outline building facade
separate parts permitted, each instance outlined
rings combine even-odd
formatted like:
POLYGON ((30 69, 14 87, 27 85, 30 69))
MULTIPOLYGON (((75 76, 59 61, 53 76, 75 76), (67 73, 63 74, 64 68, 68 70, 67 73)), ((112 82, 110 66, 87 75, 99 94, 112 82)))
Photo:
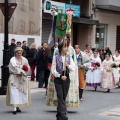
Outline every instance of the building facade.
POLYGON ((97 48, 100 47, 104 48, 106 46, 110 47, 110 48, 114 54, 115 49, 120 49, 120 36, 119 38, 120 34, 120 1, 118 0, 93 0, 93 11, 94 19, 99 20, 99 24, 100 25, 94 26, 94 30, 93 34, 95 35, 93 38, 93 43, 91 43, 97 47, 97 48))
MULTIPOLYGON (((25 40, 27 41, 29 47, 31 44, 31 43, 35 42, 38 44, 36 45, 41 45, 41 41, 42 25, 42 0, 13 0, 16 4, 17 2, 17 6, 9 22, 9 45, 10 43, 12 38, 16 39, 16 43, 17 41, 21 41, 21 42, 25 40)), ((0 11, 0 51, 4 50, 3 49, 4 39, 4 17, 1 10, 0 11)), ((1 51, 0 56, 0 58, 3 58, 3 55, 1 51)), ((2 59, 0 59, 0 66, 2 66, 2 59)))
MULTIPOLYGON (((120 49, 120 21, 120 1, 118 0, 72 0, 72 4, 75 4, 80 5, 80 18, 76 18, 76 17, 73 18, 72 31, 72 45, 78 44, 80 45, 82 50, 84 50, 86 44, 90 44, 92 48, 105 48, 106 46, 110 47, 110 48, 114 53, 115 49, 120 49)), ((41 40, 46 41, 47 41, 49 36, 52 24, 52 16, 51 18, 49 14, 43 13, 43 39, 41 40), (45 31, 47 32, 44 32, 45 31)), ((55 1, 64 3, 68 3, 71 1, 69 0, 56 0, 55 1)), ((44 0, 43 1, 44 3, 44 0)))
POLYGON ((81 0, 79 1, 73 1, 73 4, 79 4, 81 7, 81 16, 79 20, 79 21, 75 22, 73 17, 73 26, 72 31, 73 29, 73 35, 72 39, 73 41, 73 45, 78 44, 80 45, 82 50, 84 50, 86 44, 90 44, 92 48, 105 48, 106 46, 110 47, 111 50, 114 55, 115 49, 120 49, 120 1, 118 0, 81 0), (83 19, 83 23, 82 21, 83 19))
MULTIPOLYGON (((73 47, 76 44, 80 44, 81 48, 81 49, 85 49, 86 44, 92 44, 93 32, 93 26, 98 24, 99 23, 98 20, 91 19, 93 18, 92 7, 92 0, 72 0, 72 4, 79 5, 80 7, 80 17, 73 17, 72 31, 71 40, 73 47)), ((47 41, 51 30, 52 24, 52 16, 49 14, 47 14, 43 12, 43 19, 42 26, 43 24, 42 29, 43 27, 42 35, 42 39, 43 41, 47 41)), ((70 4, 70 0, 54 0, 54 1, 63 3, 67 3, 70 4)), ((44 3, 45 0, 43 0, 44 3)))
MULTIPOLYGON (((17 6, 9 22, 9 39, 14 38, 17 40, 15 41, 21 41, 25 40, 29 42, 29 38, 33 38, 33 41, 38 42, 35 40, 39 39, 40 41, 41 33, 41 19, 42 13, 41 15, 42 4, 41 0, 33 1, 35 0, 15 0, 17 4, 17 6), (27 38, 24 37, 27 36, 27 38), (38 37, 40 38, 37 38, 38 37)), ((4 17, 1 11, 0 12, 0 34, 2 35, 4 32, 4 17)))

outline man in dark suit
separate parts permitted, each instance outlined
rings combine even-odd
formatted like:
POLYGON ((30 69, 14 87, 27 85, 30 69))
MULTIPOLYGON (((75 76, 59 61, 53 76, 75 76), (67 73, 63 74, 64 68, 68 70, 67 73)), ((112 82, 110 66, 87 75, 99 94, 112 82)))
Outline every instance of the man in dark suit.
POLYGON ((48 44, 46 43, 42 43, 42 48, 38 51, 36 61, 39 68, 39 83, 38 87, 41 88, 42 88, 45 81, 45 71, 47 68, 46 69, 47 65, 46 66, 47 62, 46 64, 44 60, 44 55, 43 55, 45 50, 48 46, 48 44))
POLYGON ((27 42, 25 41, 23 41, 23 47, 22 45, 23 52, 23 56, 28 59, 29 47, 27 46, 27 42))
POLYGON ((10 58, 12 58, 15 54, 16 43, 15 45, 16 40, 15 39, 11 39, 11 45, 9 46, 10 50, 10 58))

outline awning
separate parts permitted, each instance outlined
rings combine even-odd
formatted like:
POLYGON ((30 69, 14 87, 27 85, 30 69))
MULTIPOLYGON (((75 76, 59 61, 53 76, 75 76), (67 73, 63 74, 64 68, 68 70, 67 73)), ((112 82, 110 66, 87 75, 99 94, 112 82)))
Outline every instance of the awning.
MULTIPOLYGON (((98 25, 99 23, 99 21, 97 20, 95 20, 84 18, 73 17, 73 23, 85 24, 92 25, 98 25)), ((41 18, 45 19, 52 20, 52 15, 45 13, 43 13, 43 17, 41 18)))
POLYGON ((88 24, 93 25, 98 25, 99 23, 99 21, 98 20, 94 20, 85 18, 80 18, 74 17, 73 19, 73 23, 88 24))

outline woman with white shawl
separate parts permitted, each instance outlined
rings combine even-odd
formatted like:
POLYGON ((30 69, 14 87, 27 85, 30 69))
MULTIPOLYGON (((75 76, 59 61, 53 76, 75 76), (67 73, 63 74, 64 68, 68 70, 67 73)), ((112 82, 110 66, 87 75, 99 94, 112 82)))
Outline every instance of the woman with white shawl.
POLYGON ((98 51, 94 50, 96 51, 94 51, 89 63, 84 64, 88 70, 86 74, 86 85, 90 87, 94 87, 95 89, 96 92, 97 87, 101 85, 101 81, 102 77, 100 73, 101 64, 101 60, 99 56, 98 51))
POLYGON ((10 106, 14 108, 13 114, 16 114, 17 112, 21 112, 20 108, 18 107, 24 107, 30 105, 31 101, 30 95, 29 82, 27 78, 27 73, 30 69, 28 62, 26 58, 22 56, 23 49, 21 47, 17 47, 15 50, 15 54, 16 56, 11 58, 10 61, 9 65, 9 69, 10 77, 9 77, 7 90, 6 101, 7 106, 10 106))
POLYGON ((101 87, 104 88, 106 93, 110 92, 110 88, 111 89, 115 88, 115 83, 112 71, 113 61, 114 60, 110 59, 110 55, 108 52, 105 57, 105 60, 103 61, 101 73, 102 73, 102 76, 101 87))
POLYGON ((116 85, 117 84, 119 83, 120 73, 119 74, 120 70, 119 66, 120 62, 120 51, 118 49, 117 51, 116 49, 115 54, 113 57, 114 63, 115 63, 117 67, 115 68, 113 68, 113 73, 115 81, 116 85))

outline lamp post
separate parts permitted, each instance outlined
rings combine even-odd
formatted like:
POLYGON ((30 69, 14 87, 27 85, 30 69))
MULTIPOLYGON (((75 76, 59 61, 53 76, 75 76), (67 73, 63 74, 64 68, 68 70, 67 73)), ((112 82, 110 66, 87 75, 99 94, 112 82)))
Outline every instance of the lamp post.
POLYGON ((2 75, 1 73, 2 77, 1 86, 0 91, 0 95, 5 95, 6 93, 7 86, 6 88, 7 84, 9 75, 9 70, 8 66, 9 62, 9 51, 8 36, 8 0, 5 0, 4 13, 5 17, 4 18, 4 43, 3 58, 3 64, 1 68, 2 68, 2 75))
POLYGON ((10 54, 8 53, 10 53, 8 39, 8 20, 9 22, 11 15, 12 17, 11 10, 13 11, 11 8, 12 4, 10 5, 8 0, 4 0, 4 3, 1 3, 0 6, 2 11, 4 15, 4 43, 3 58, 3 65, 1 67, 2 75, 1 73, 2 77, 1 86, 0 91, 0 95, 6 95, 7 86, 9 75, 9 70, 8 66, 10 58, 9 57, 10 54))

